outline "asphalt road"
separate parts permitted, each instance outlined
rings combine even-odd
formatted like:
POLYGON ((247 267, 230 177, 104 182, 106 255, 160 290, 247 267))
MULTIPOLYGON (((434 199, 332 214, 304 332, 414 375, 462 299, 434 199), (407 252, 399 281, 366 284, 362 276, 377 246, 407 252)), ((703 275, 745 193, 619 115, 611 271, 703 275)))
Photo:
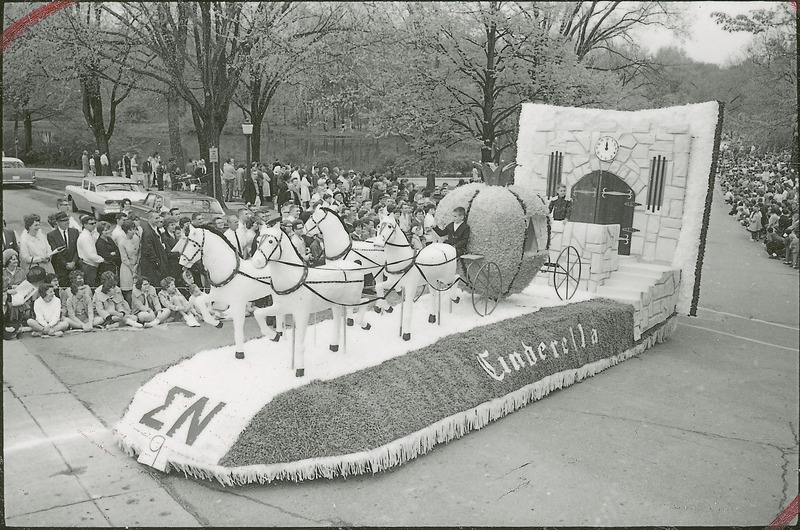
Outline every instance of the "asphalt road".
MULTIPOLYGON (((682 317, 673 339, 598 375, 548 397, 397 468, 379 474, 299 483, 276 483, 233 488, 172 473, 167 475, 131 464, 157 486, 149 502, 119 501, 110 493, 73 505, 42 507, 30 498, 9 494, 25 476, 6 473, 7 524, 66 525, 65 510, 74 505, 103 515, 82 524, 121 525, 172 525, 177 510, 188 524, 223 526, 498 525, 564 526, 699 525, 703 526, 766 525, 798 494, 798 272, 766 257, 760 245, 747 241, 748 234, 728 217, 717 196, 703 272, 699 315, 695 318, 682 317)), ((41 362, 56 384, 108 429, 118 421, 137 389, 157 372, 195 352, 231 342, 228 328, 218 331, 206 326, 194 330, 175 323, 163 329, 72 336, 58 340, 24 339, 14 347, 27 351, 27 357, 7 357, 4 374, 5 426, 16 402, 30 410, 47 393, 42 388, 31 398, 8 381, 18 376, 17 358, 41 362)), ((29 190, 3 190, 5 217, 12 220, 35 208, 47 213, 54 203, 53 196, 29 190)), ((22 453, 5 453, 9 468, 22 453)), ((247 322, 246 336, 256 336, 255 324, 247 322)), ((127 458, 117 448, 105 448, 122 460, 127 458)))

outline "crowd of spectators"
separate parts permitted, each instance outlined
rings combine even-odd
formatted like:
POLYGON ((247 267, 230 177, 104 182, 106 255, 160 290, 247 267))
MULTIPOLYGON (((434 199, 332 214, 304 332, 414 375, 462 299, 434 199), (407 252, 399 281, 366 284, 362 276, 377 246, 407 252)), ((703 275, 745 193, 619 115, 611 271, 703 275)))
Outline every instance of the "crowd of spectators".
MULTIPOLYGON (((24 230, 19 235, 3 226, 3 287, 4 337, 9 339, 26 332, 43 337, 61 337, 66 330, 88 331, 121 327, 147 328, 171 321, 182 321, 192 327, 198 326, 209 283, 200 262, 188 269, 179 266, 181 238, 185 237, 187 225, 212 227, 223 233, 244 260, 255 253, 260 226, 279 222, 309 266, 319 266, 325 262, 322 239, 305 235, 303 225, 316 207, 322 204, 338 212, 353 240, 365 240, 375 236, 380 216, 393 214, 414 248, 419 249, 432 242, 448 238, 437 233, 434 217, 437 202, 450 191, 447 182, 431 190, 418 188, 409 180, 343 170, 313 167, 309 170, 277 163, 267 172, 264 165, 255 163, 249 176, 242 172, 242 185, 229 184, 230 200, 244 202, 244 206, 226 216, 210 217, 199 212, 186 217, 175 210, 153 209, 142 219, 125 204, 112 223, 86 215, 75 218, 66 199, 57 199, 55 211, 46 215, 46 226, 38 213, 23 216, 24 230)), ((225 308, 203 307, 224 318, 225 308)), ((476 170, 471 180, 481 181, 476 170)))
POLYGON ((798 173, 790 164, 790 155, 787 151, 776 153, 763 153, 754 147, 746 148, 740 145, 728 143, 722 151, 718 167, 718 177, 727 202, 730 206, 729 215, 734 217, 749 233, 750 241, 763 243, 765 254, 772 259, 780 259, 788 266, 798 268, 798 173))

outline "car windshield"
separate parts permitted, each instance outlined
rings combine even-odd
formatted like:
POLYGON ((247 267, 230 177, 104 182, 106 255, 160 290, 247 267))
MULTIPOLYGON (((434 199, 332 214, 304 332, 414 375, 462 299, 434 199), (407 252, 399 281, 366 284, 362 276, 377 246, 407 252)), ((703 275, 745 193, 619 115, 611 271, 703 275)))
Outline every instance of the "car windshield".
POLYGON ((3 160, 3 168, 25 168, 24 164, 20 161, 7 160, 3 160))
POLYGON ((97 189, 98 192, 112 192, 116 191, 133 192, 139 192, 141 191, 136 184, 120 183, 108 183, 106 184, 98 184, 97 189))
POLYGON ((220 214, 224 213, 220 206, 214 201, 208 199, 182 198, 173 198, 170 203, 170 208, 177 208, 181 212, 196 212, 220 214))

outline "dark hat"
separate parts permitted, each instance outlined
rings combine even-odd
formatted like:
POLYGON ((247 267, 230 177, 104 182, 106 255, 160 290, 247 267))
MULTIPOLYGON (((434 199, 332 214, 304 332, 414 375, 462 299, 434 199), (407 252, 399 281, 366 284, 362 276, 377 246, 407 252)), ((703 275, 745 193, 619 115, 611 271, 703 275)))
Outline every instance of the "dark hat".
POLYGON ((68 214, 62 211, 60 211, 55 214, 54 219, 56 222, 61 221, 65 221, 69 220, 69 218, 68 214))

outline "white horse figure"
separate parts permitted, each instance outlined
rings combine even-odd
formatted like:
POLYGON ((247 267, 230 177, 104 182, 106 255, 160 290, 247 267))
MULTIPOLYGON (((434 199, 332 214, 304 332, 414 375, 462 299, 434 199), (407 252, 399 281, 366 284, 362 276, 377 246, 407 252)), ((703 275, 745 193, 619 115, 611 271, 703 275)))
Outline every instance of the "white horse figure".
MULTIPOLYGON (((384 248, 376 246, 373 242, 361 241, 352 241, 339 215, 333 210, 324 206, 320 206, 314 210, 304 226, 305 233, 310 236, 320 234, 323 240, 326 262, 345 260, 359 264, 361 269, 365 274, 372 274, 376 280, 376 295, 378 299, 375 306, 377 312, 385 310, 390 314, 393 309, 384 298, 383 288, 378 282, 379 277, 385 270, 386 262, 384 248)), ((352 322, 349 318, 347 324, 351 326, 352 322)))
MULTIPOLYGON (((398 227, 394 216, 388 215, 381 220, 374 245, 385 248, 387 281, 383 282, 382 289, 403 287, 403 315, 401 330, 403 340, 411 340, 411 321, 414 298, 418 287, 427 283, 432 288, 431 309, 428 322, 436 323, 436 308, 440 306, 442 293, 453 288, 455 295, 459 294, 460 290, 456 284, 457 258, 456 249, 452 245, 441 243, 430 244, 416 253, 409 243, 404 233, 398 227)), ((453 300, 458 302, 458 295, 453 300)))
POLYGON ((365 321, 366 306, 362 300, 362 291, 364 284, 364 274, 358 264, 342 261, 311 268, 307 266, 290 240, 277 226, 261 229, 258 248, 252 262, 259 264, 263 259, 272 281, 274 303, 271 307, 255 309, 254 314, 263 331, 266 326, 266 316, 292 314, 295 324, 296 341, 294 357, 297 377, 304 375, 305 337, 310 314, 331 308, 334 316, 334 335, 330 347, 331 351, 338 351, 340 334, 345 314, 345 306, 359 306, 358 321, 363 330, 371 328, 365 321))
MULTIPOLYGON (((208 273, 212 287, 206 301, 228 306, 227 314, 233 319, 236 359, 244 359, 244 335, 243 330, 246 306, 248 302, 257 300, 274 294, 268 271, 254 266, 250 260, 241 260, 237 252, 227 239, 219 232, 187 225, 185 236, 175 246, 174 250, 180 252, 180 266, 190 267, 200 260, 208 273)), ((207 308, 211 303, 197 305, 205 322, 221 328, 221 322, 212 316, 207 308)), ((272 330, 272 341, 280 340, 280 334, 272 330)), ((260 327, 265 336, 269 336, 266 327, 260 327)))

